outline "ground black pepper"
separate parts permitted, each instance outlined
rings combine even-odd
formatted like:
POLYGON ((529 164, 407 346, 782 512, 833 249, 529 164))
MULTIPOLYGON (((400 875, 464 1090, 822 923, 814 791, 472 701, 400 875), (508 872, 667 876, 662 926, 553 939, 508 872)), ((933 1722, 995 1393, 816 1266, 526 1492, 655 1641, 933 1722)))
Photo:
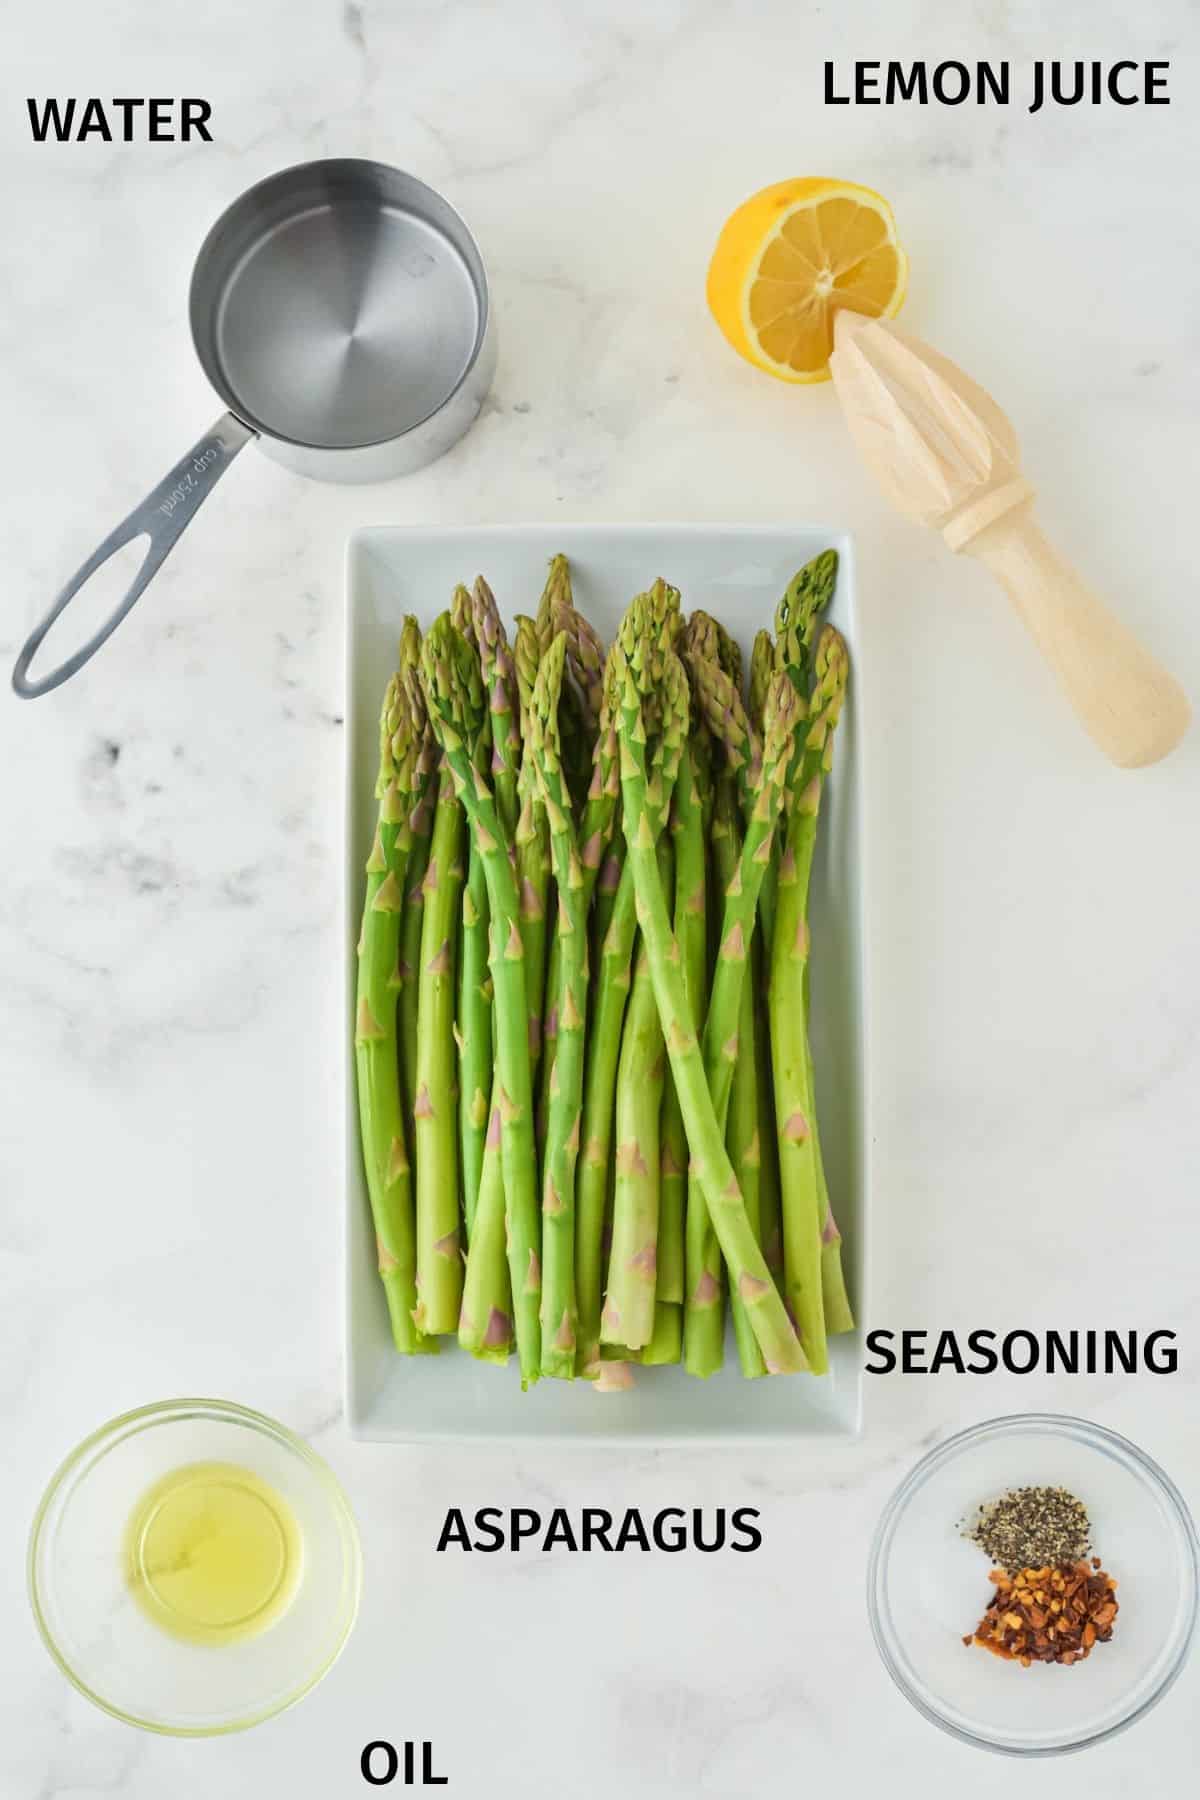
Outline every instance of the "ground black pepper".
POLYGON ((1084 1504, 1062 1487, 1022 1487, 980 1505, 974 1518, 961 1524, 964 1535, 984 1549, 992 1562, 1014 1576, 1029 1568, 1057 1567, 1085 1559, 1090 1549, 1090 1524, 1084 1504))

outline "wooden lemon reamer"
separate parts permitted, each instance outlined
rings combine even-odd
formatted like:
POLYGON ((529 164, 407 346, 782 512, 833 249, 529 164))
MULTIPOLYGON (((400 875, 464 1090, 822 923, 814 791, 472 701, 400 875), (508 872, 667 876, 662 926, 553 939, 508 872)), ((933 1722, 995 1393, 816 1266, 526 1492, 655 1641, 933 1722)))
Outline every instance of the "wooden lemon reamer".
POLYGON ((953 550, 974 555, 997 576, 1088 733, 1116 764, 1126 767, 1144 766, 1163 758, 1182 739, 1190 719, 1190 705, 1181 687, 1095 595, 1044 536, 1033 516, 1034 490, 1021 473, 1017 439, 1010 421, 988 394, 941 354, 887 322, 843 311, 837 315, 831 370, 847 424, 863 459, 898 510, 940 531, 953 550))

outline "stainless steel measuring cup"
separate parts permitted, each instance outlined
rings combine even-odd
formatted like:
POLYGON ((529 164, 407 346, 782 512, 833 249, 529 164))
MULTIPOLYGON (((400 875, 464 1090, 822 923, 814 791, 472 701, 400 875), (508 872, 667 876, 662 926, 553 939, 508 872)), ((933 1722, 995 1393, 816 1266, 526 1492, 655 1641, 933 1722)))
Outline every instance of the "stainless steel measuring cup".
POLYGON ((476 418, 492 380, 496 351, 481 253, 464 222, 445 200, 417 178, 374 161, 336 158, 287 168, 252 187, 217 220, 200 249, 190 285, 190 330, 204 370, 229 409, 79 568, 26 641, 13 671, 13 688, 25 698, 50 692, 82 667, 125 617, 238 452, 254 438, 269 457, 306 476, 344 482, 379 480, 415 471, 445 452, 476 418), (49 673, 31 680, 29 666, 48 632, 83 585, 117 549, 143 535, 149 540, 139 571, 111 616, 82 646, 49 673))

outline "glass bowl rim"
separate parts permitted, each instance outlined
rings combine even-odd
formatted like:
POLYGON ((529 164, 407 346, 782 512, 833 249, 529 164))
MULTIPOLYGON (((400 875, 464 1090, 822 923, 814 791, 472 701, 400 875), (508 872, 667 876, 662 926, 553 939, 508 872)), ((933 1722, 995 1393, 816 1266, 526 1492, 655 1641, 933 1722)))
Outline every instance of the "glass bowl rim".
POLYGON ((27 1594, 39 1635, 55 1664, 76 1690, 109 1716, 156 1735, 177 1738, 205 1738, 229 1735, 251 1728, 281 1714, 307 1695, 330 1671, 344 1650, 355 1624, 361 1600, 362 1576, 361 1538, 345 1488, 327 1462, 298 1434, 269 1416, 235 1402, 216 1398, 190 1396, 151 1402, 117 1415, 90 1432, 58 1465, 47 1484, 36 1509, 30 1531, 26 1561, 27 1594), (96 1692, 72 1666, 53 1635, 42 1608, 38 1567, 44 1532, 52 1506, 70 1476, 99 1444, 124 1434, 126 1428, 199 1415, 222 1418, 276 1440, 308 1465, 329 1497, 346 1553, 349 1593, 332 1646, 319 1668, 275 1702, 239 1718, 210 1725, 186 1726, 148 1720, 126 1711, 96 1692))
POLYGON ((874 1532, 867 1570, 867 1607, 873 1639, 886 1671, 896 1687, 925 1719, 961 1742, 1002 1755, 1037 1758, 1074 1753, 1115 1737, 1148 1713, 1171 1689, 1185 1666, 1195 1640, 1200 1609, 1200 1540, 1189 1508, 1180 1490, 1156 1461, 1127 1438, 1108 1427, 1072 1414, 1029 1412, 1002 1415, 962 1429, 932 1447, 917 1462, 889 1497, 874 1532), (936 1469, 974 1441, 1011 1434, 1020 1430, 1053 1433, 1121 1453, 1134 1463, 1138 1477, 1161 1493, 1179 1525, 1191 1572, 1187 1623, 1173 1659, 1154 1688, 1132 1710, 1110 1724, 1081 1737, 1061 1743, 1025 1745, 988 1739, 948 1719, 908 1675, 906 1659, 897 1654, 898 1636, 885 1625, 884 1581, 893 1530, 908 1503, 936 1469))

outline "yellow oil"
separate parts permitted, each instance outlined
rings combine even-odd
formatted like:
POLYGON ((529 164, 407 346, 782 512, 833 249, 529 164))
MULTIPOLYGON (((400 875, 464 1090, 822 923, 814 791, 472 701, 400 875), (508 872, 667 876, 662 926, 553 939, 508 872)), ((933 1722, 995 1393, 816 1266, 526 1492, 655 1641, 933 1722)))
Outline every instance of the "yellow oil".
POLYGON ((277 1491, 251 1470, 231 1464, 209 1462, 186 1465, 164 1476, 141 1498, 128 1523, 125 1552, 127 1575, 134 1598, 152 1621, 170 1634, 196 1644, 227 1645, 256 1636, 277 1622, 292 1604, 302 1575, 302 1538, 293 1512, 277 1491))

